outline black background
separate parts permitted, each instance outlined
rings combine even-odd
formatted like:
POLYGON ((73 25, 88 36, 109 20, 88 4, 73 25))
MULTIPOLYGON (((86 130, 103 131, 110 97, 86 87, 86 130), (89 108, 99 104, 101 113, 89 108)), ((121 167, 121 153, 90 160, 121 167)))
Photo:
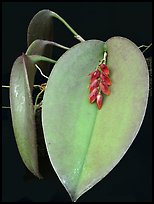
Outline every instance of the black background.
MULTIPOLYGON (((16 58, 26 51, 26 34, 28 25, 33 16, 41 9, 49 9, 54 11, 60 15, 85 39, 99 39, 104 41, 113 36, 122 36, 128 38, 138 45, 146 44, 147 45, 152 42, 152 3, 148 2, 122 2, 95 2, 75 2, 55 2, 49 3, 44 2, 23 3, 3 3, 2 18, 2 37, 3 51, 2 55, 3 59, 2 70, 2 84, 9 84, 10 73, 12 64, 16 58)), ((106 177, 89 191, 79 198, 78 202, 129 202, 148 202, 152 201, 152 141, 152 98, 149 97, 148 105, 145 117, 139 133, 128 151, 120 162, 106 177)), ((45 202, 71 201, 67 193, 52 169, 49 176, 43 180, 39 180, 31 175, 31 179, 25 179, 25 173, 27 170, 22 161, 19 155, 14 138, 11 120, 10 110, 2 110, 2 191, 3 201, 24 202, 24 201, 45 202)), ((70 47, 78 42, 73 36, 58 20, 54 20, 54 41, 70 47)), ((9 105, 9 92, 5 89, 2 90, 3 97, 2 101, 3 105, 9 105)), ((53 51, 53 59, 60 57, 61 51, 53 51)), ((145 57, 152 56, 151 48, 145 53, 145 57)))

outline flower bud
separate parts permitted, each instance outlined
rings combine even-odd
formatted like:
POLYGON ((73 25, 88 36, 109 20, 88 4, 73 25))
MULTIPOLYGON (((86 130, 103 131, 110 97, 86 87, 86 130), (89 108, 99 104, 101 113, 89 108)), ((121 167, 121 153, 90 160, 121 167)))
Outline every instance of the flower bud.
POLYGON ((92 103, 96 100, 98 93, 98 88, 96 88, 90 93, 89 98, 90 103, 92 103))
POLYGON ((112 83, 110 79, 110 78, 103 74, 101 74, 100 77, 104 84, 111 85, 112 83))
POLYGON ((90 79, 90 83, 91 83, 96 79, 98 79, 100 75, 100 72, 97 68, 96 70, 90 73, 89 75, 91 76, 90 79))
POLYGON ((97 97, 97 101, 96 101, 98 109, 100 110, 102 106, 103 96, 100 94, 98 94, 97 97))
POLYGON ((107 65, 102 63, 100 66, 101 71, 102 69, 103 75, 104 73, 107 77, 109 74, 109 70, 107 65))
POLYGON ((99 86, 99 82, 96 78, 89 86, 90 94, 93 90, 93 89, 98 87, 99 86))
POLYGON ((110 91, 107 85, 102 82, 100 82, 100 88, 105 95, 110 95, 110 91))

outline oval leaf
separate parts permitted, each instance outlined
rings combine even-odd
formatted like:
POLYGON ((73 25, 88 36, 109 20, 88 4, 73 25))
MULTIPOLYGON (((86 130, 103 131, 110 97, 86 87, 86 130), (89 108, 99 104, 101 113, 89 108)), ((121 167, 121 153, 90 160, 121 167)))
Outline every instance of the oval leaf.
POLYGON ((28 46, 34 41, 38 39, 44 40, 48 40, 52 41, 53 39, 53 24, 51 12, 52 11, 48 10, 44 9, 44 10, 39 11, 32 19, 28 27, 27 36, 27 42, 28 46))
POLYGON ((60 180, 65 187, 71 197, 72 201, 76 201, 83 193, 87 191, 108 174, 116 165, 124 155, 136 136, 143 120, 147 104, 149 85, 147 65, 143 55, 136 45, 126 38, 119 37, 115 37, 107 40, 108 54, 108 63, 112 85, 110 88, 111 92, 110 96, 104 97, 102 110, 98 110, 95 104, 90 104, 88 98, 89 92, 88 88, 89 82, 89 78, 88 74, 94 70, 103 56, 104 42, 97 40, 91 40, 80 43, 69 50, 59 59, 54 67, 53 71, 48 80, 43 102, 42 118, 45 140, 50 160, 60 180))
POLYGON ((19 151, 23 161, 28 169, 36 176, 41 177, 39 173, 38 167, 38 163, 37 144, 36 137, 35 120, 32 100, 31 93, 33 89, 33 83, 35 71, 35 67, 33 63, 31 61, 28 56, 24 55, 18 57, 14 63, 12 68, 10 80, 10 102, 12 119, 14 132, 15 137, 19 151))
MULTIPOLYGON (((51 12, 52 11, 48 10, 44 9, 44 10, 39 11, 32 19, 28 27, 27 36, 27 43, 29 47, 34 41, 38 39, 42 40, 46 40, 53 41, 53 22, 51 12)), ((50 58, 52 54, 52 48, 53 46, 51 44, 45 43, 42 41, 38 41, 37 43, 32 46, 29 50, 27 54, 30 55, 42 55, 50 58)), ((39 67, 40 65, 42 69, 43 68, 45 74, 48 74, 49 72, 49 64, 46 62, 39 62, 39 67)))

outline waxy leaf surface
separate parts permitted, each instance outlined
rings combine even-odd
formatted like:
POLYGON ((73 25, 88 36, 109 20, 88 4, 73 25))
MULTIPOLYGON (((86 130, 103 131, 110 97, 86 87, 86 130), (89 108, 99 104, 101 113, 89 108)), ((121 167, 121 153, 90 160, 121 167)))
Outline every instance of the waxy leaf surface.
POLYGON ((10 82, 10 102, 12 119, 14 132, 15 137, 19 151, 23 161, 29 170, 36 176, 41 177, 39 173, 38 167, 38 163, 37 144, 36 137, 35 120, 33 107, 32 98, 31 94, 33 89, 33 84, 35 72, 35 67, 29 57, 23 54, 23 55, 17 58, 13 65, 11 73, 10 82))
MULTIPOLYGON (((28 46, 34 41, 38 39, 44 40, 48 40, 52 41, 53 39, 53 24, 51 12, 52 11, 48 10, 45 9, 40 11, 32 18, 28 27, 27 36, 27 42, 28 46)), ((37 53, 32 53, 35 54, 37 53)))
POLYGON ((97 109, 96 103, 90 104, 88 98, 89 92, 88 88, 89 82, 89 78, 88 74, 94 71, 99 62, 103 57, 103 52, 104 42, 97 40, 91 40, 80 43, 70 49, 63 55, 59 59, 55 65, 47 83, 47 87, 44 96, 42 114, 42 120, 46 145, 50 160, 60 180, 65 187, 71 197, 72 201, 77 200, 83 193, 87 191, 108 174, 122 158, 132 143, 138 132, 144 117, 147 104, 149 87, 149 81, 147 65, 144 57, 142 53, 135 44, 126 38, 118 37, 113 37, 106 42, 108 51, 108 58, 107 62, 110 72, 110 78, 112 82, 110 89, 111 93, 110 96, 104 96, 102 110, 97 109))
MULTIPOLYGON (((50 10, 45 9, 40 11, 32 18, 28 27, 27 36, 27 43, 29 47, 35 40, 37 40, 35 44, 29 49, 27 54, 30 55, 42 55, 51 58, 53 46, 51 44, 47 43, 44 41, 38 41, 40 40, 44 40, 53 41, 53 22, 51 12, 50 10)), ((42 68, 43 68, 45 74, 48 74, 49 72, 49 64, 46 62, 39 62, 38 65, 42 68)))

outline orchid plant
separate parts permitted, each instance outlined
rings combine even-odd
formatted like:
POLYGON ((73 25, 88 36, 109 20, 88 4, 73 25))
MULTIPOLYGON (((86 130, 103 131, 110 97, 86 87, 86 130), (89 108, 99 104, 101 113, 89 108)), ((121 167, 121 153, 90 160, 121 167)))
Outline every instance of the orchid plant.
MULTIPOLYGON (((39 169, 38 154, 38 138, 36 122, 36 115, 40 110, 41 114, 41 118, 39 125, 43 127, 43 135, 45 142, 47 152, 52 166, 61 182, 64 186, 74 202, 83 194, 98 183, 101 180, 116 166, 125 154, 137 135, 143 121, 148 101, 149 89, 149 75, 147 63, 143 53, 137 45, 127 38, 118 36, 110 38, 105 42, 97 39, 85 40, 61 17, 55 12, 48 10, 42 10, 33 17, 28 27, 27 38, 27 51, 17 58, 14 63, 11 71, 10 82, 10 104, 14 133, 19 152, 24 163, 29 170, 38 178, 44 178, 39 169), (70 48, 53 41, 53 18, 60 20, 69 30, 79 42, 70 48), (57 61, 51 59, 53 46, 57 46, 65 51, 57 61), (35 84, 35 76, 37 70, 48 81, 38 85, 35 84), (36 89, 40 91, 34 99, 33 94, 36 89), (50 63, 55 65, 50 72, 50 63)), ((146 50, 151 46, 151 44, 144 49, 146 50)))

